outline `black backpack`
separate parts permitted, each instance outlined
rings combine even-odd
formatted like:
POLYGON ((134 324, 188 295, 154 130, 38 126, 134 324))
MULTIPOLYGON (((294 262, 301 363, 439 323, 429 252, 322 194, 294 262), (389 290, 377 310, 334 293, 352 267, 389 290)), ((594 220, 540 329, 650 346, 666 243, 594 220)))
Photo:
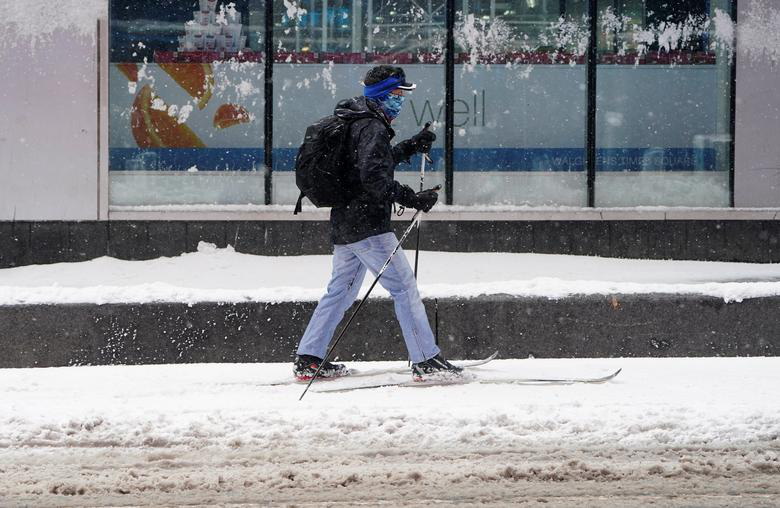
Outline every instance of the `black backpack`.
POLYGON ((300 191, 294 214, 301 211, 303 196, 307 197, 316 207, 332 207, 346 204, 350 198, 345 185, 346 140, 350 121, 335 115, 331 115, 320 119, 306 129, 304 140, 298 151, 295 162, 296 184, 300 191))

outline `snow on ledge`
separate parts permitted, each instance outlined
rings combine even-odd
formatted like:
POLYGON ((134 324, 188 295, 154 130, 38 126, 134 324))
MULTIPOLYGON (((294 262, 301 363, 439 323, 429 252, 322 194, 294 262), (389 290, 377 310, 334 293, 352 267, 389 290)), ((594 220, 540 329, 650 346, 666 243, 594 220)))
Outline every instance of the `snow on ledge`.
MULTIPOLYGON (((238 253, 231 247, 220 249, 202 242, 197 252, 145 261, 126 261, 105 257, 83 262, 39 265, 0 269, 0 305, 88 303, 94 304, 172 302, 191 304, 199 302, 265 302, 316 301, 322 296, 331 272, 331 256, 260 256, 238 253)), ((747 299, 780 295, 780 265, 689 261, 639 260, 536 254, 420 252, 420 292, 424 298, 472 298, 484 295, 505 295, 556 299, 579 295, 646 294, 698 295, 720 298, 727 302, 738 302, 747 299)), ((371 297, 389 297, 388 293, 378 285, 371 297)), ((363 284, 363 294, 373 279, 367 276, 363 284)), ((414 251, 408 251, 405 256, 413 263, 414 251)))

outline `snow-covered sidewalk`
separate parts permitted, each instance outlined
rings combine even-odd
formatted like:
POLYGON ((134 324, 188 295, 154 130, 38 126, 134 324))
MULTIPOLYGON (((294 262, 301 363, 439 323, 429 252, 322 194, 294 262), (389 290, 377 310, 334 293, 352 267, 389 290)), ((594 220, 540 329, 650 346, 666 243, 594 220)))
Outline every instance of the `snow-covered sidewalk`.
POLYGON ((0 505, 60 506, 65 505, 195 503, 293 503, 302 507, 317 503, 426 504, 432 499, 448 504, 493 503, 503 506, 525 500, 555 507, 590 500, 586 506, 638 506, 673 495, 701 506, 771 506, 780 494, 780 358, 505 360, 474 370, 481 377, 593 375, 623 367, 619 377, 604 385, 535 386, 473 385, 420 388, 388 388, 333 394, 311 392, 299 403, 302 385, 262 386, 289 375, 289 364, 223 364, 0 370, 0 505))
MULTIPOLYGON (((166 302, 317 301, 330 278, 331 256, 260 256, 237 253, 231 248, 220 249, 202 242, 197 252, 146 261, 125 261, 104 257, 89 261, 0 269, 0 304, 166 302)), ((533 254, 421 252, 419 287, 423 297, 470 297, 485 294, 503 294, 560 298, 575 294, 611 294, 666 293, 708 295, 733 301, 756 297, 780 295, 780 265, 689 261, 632 260, 576 256, 533 254)), ((389 296, 379 286, 374 296, 389 296)), ((371 278, 367 276, 364 286, 370 285, 371 278)), ((414 252, 405 252, 412 261, 414 252)))

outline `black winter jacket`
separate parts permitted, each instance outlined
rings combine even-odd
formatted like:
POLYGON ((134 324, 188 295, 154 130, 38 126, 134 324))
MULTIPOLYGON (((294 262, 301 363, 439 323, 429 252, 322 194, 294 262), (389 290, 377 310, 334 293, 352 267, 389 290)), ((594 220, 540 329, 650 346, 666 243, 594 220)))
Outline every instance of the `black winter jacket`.
POLYGON ((353 196, 346 206, 331 208, 332 243, 343 244, 356 242, 372 236, 392 231, 390 223, 393 203, 409 193, 414 194, 412 189, 394 180, 394 169, 399 162, 408 161, 414 151, 409 140, 403 141, 392 147, 390 142, 395 133, 378 105, 364 97, 357 97, 338 102, 334 114, 351 121, 347 136, 345 154, 346 160, 346 183, 348 195, 353 196))

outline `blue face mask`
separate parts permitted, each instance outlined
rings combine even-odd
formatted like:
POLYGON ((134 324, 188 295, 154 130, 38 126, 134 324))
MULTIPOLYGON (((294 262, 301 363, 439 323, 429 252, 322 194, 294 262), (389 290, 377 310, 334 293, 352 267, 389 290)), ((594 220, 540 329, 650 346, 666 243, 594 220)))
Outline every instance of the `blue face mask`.
POLYGON ((387 115, 390 119, 395 119, 400 113, 403 104, 405 100, 405 96, 392 94, 389 94, 381 103, 384 110, 387 115))

